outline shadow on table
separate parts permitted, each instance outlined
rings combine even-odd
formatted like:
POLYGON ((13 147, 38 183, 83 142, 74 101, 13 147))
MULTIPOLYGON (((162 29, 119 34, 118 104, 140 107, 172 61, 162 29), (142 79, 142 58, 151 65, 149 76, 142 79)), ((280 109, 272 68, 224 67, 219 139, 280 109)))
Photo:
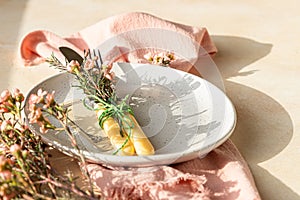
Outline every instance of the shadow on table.
POLYGON ((246 71, 240 72, 241 69, 269 54, 272 48, 271 44, 260 43, 251 39, 229 36, 212 36, 219 50, 214 60, 225 80, 224 83, 227 89, 226 92, 236 107, 238 119, 236 128, 231 138, 247 161, 253 173, 258 189, 265 192, 261 195, 262 199, 300 199, 300 196, 266 170, 259 166, 260 163, 274 157, 286 147, 292 138, 293 134, 293 126, 291 118, 286 110, 275 100, 269 96, 261 92, 250 87, 229 81, 228 78, 239 76, 247 76, 256 72, 254 71, 246 71))

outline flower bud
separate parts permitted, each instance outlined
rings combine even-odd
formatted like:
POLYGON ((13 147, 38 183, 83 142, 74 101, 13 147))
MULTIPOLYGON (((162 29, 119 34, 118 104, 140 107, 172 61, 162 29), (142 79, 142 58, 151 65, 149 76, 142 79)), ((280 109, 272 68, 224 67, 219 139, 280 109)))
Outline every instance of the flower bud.
POLYGON ((1 132, 4 132, 12 129, 12 124, 10 120, 7 120, 3 121, 0 128, 1 132))
POLYGON ((94 68, 95 66, 93 61, 89 59, 88 58, 84 64, 84 69, 89 70, 94 68))
POLYGON ((47 93, 46 98, 46 104, 44 105, 46 109, 47 108, 48 108, 54 105, 55 103, 54 97, 55 91, 51 92, 53 93, 47 93))
POLYGON ((144 58, 149 61, 153 61, 153 57, 151 53, 152 52, 148 52, 148 53, 144 55, 144 58))
POLYGON ((74 60, 72 60, 72 61, 68 63, 67 67, 67 71, 71 73, 75 73, 75 71, 80 69, 80 65, 78 61, 74 60))
POLYGON ((0 104, 0 113, 8 113, 9 111, 9 110, 4 104, 0 104))
POLYGON ((17 100, 15 101, 20 102, 24 101, 24 96, 20 91, 20 90, 16 88, 14 89, 13 90, 13 97, 17 100))
POLYGON ((11 146, 10 149, 11 153, 14 154, 19 153, 21 149, 21 146, 17 144, 15 144, 11 146))
POLYGON ((12 177, 12 173, 8 170, 3 170, 5 171, 1 171, 0 174, 0 180, 4 180, 9 181, 12 177))
POLYGON ((27 150, 23 150, 25 151, 22 151, 22 156, 25 160, 26 159, 28 155, 28 151, 27 150))
POLYGON ((11 96, 11 92, 10 94, 9 89, 8 91, 7 89, 3 91, 0 96, 0 103, 7 101, 11 96))

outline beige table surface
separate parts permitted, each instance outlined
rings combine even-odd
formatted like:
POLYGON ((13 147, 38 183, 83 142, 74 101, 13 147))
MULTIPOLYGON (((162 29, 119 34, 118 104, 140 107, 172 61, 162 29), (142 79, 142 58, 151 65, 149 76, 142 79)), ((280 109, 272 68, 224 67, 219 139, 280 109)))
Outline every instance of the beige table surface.
MULTIPOLYGON (((20 62, 18 48, 20 39, 28 32, 37 29, 46 29, 54 32, 62 36, 66 36, 111 15, 131 11, 144 11, 171 20, 186 24, 198 26, 206 26, 220 51, 214 59, 224 79, 227 94, 233 102, 236 108, 238 116, 237 126, 231 138, 247 161, 252 171, 262 198, 268 200, 277 200, 286 199, 293 200, 300 199, 300 122, 300 27, 299 0, 272 1, 268 0, 255 1, 219 0, 215 1, 201 0, 168 1, 164 0, 156 1, 125 1, 93 0, 71 1, 50 0, 46 1, 36 0, 0 0, 0 89, 19 87, 25 94, 33 85, 49 76, 58 72, 50 69, 45 65, 29 68, 25 68, 20 62)), ((63 161, 64 166, 76 168, 75 164, 68 161, 63 161)), ((64 156, 58 154, 56 159, 67 160, 64 156)))

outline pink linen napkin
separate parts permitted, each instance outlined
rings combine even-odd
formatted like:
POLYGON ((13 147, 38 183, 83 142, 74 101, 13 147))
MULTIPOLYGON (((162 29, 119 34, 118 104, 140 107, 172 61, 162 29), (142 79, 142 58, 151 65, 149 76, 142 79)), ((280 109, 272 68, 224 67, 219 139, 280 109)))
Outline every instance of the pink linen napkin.
POLYGON ((205 157, 169 166, 162 166, 149 168, 127 169, 111 170, 95 164, 90 164, 88 167, 92 178, 97 186, 102 190, 104 195, 110 199, 149 199, 153 200, 170 199, 176 199, 180 200, 185 199, 205 200, 209 199, 216 200, 259 200, 260 198, 256 188, 250 171, 246 163, 231 140, 227 140, 224 144, 212 151, 205 157))
MULTIPOLYGON (((227 140, 224 144, 210 152, 206 157, 196 159, 175 165, 151 167, 145 168, 118 169, 107 168, 103 166, 94 164, 89 164, 88 169, 94 182, 108 199, 197 199, 248 200, 259 200, 260 198, 251 173, 246 163, 231 140, 227 140)), ((66 38, 63 38, 51 32, 43 30, 34 31, 25 36, 21 43, 20 49, 22 58, 26 66, 42 63, 53 51, 59 58, 64 59, 58 50, 58 46, 67 46, 81 53, 84 49, 97 47, 100 44, 121 33, 143 28, 159 28, 176 32, 191 38, 207 52, 211 55, 215 54, 217 50, 206 29, 183 25, 158 18, 154 16, 144 13, 134 12, 112 17, 101 21, 66 38)), ((121 56, 115 59, 130 62, 143 62, 144 51, 122 54, 122 49, 117 47, 121 56)), ((190 67, 180 68, 186 71, 194 70, 190 67)), ((138 41, 140 46, 144 45, 143 41, 138 41)), ((138 42, 131 39, 126 38, 132 42, 138 42)), ((116 49, 110 49, 112 53, 116 49)))
MULTIPOLYGON (((41 30, 34 31, 26 35, 21 42, 20 51, 25 66, 28 66, 38 64, 44 61, 53 52, 59 59, 64 60, 57 47, 62 46, 66 46, 71 48, 80 53, 82 53, 84 49, 95 48, 100 44, 111 39, 112 37, 122 33, 124 33, 123 37, 128 40, 132 38, 127 38, 146 33, 149 29, 146 28, 161 29, 158 31, 166 30, 183 35, 189 38, 189 40, 194 41, 199 45, 207 52, 211 55, 215 54, 217 50, 205 28, 192 27, 160 19, 149 14, 133 12, 135 13, 128 13, 108 18, 97 23, 67 37, 63 38, 49 31, 41 30), (131 31, 136 31, 135 33, 125 35, 131 31), (141 30, 138 33, 137 30, 141 30)), ((123 54, 119 59, 133 62, 143 58, 141 56, 143 52, 135 53, 137 52, 130 52, 129 55, 124 55, 121 48, 114 48, 111 52, 119 51, 120 55, 123 54)), ((137 49, 151 43, 152 47, 159 44, 152 44, 161 39, 158 35, 154 40, 149 41, 147 37, 143 38, 136 42, 132 42, 131 44, 138 43, 137 49)), ((196 51, 198 51, 197 47, 191 51, 192 55, 196 51)), ((122 42, 122 38, 117 38, 118 42, 122 42)), ((181 40, 185 39, 181 37, 176 39, 181 40)), ((187 72, 191 68, 186 68, 187 72)), ((109 52, 108 54, 113 54, 109 52)), ((157 32, 152 33, 156 34, 157 32)))

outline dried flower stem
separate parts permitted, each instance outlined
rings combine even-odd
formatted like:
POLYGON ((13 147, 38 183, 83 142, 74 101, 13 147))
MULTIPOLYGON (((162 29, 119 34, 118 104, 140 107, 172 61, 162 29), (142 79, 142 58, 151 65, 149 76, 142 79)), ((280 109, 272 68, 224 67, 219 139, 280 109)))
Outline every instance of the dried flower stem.
MULTIPOLYGON (((83 169, 81 170, 85 177, 88 181, 90 189, 91 195, 93 198, 94 196, 93 185, 91 179, 90 180, 90 175, 87 169, 87 164, 85 159, 78 145, 75 137, 72 131, 70 129, 69 124, 70 120, 72 124, 77 126, 78 127, 68 116, 68 109, 65 109, 54 101, 53 93, 49 97, 49 93, 45 92, 39 92, 42 94, 41 97, 43 96, 45 97, 43 103, 43 105, 39 106, 42 108, 42 112, 46 113, 56 118, 60 123, 62 127, 62 128, 53 127, 53 129, 58 130, 56 131, 64 130, 67 134, 70 140, 71 140, 71 144, 77 152, 77 155, 79 159, 83 166, 83 169)), ((36 102, 33 100, 30 102, 37 105, 32 107, 32 112, 34 112, 34 107, 38 107, 37 103, 41 104, 40 98, 38 102, 36 102)), ((44 116, 43 119, 47 119, 44 116)), ((35 96, 33 96, 34 100, 35 96)))
POLYGON ((81 197, 83 197, 90 200, 97 200, 98 198, 88 195, 81 190, 74 184, 70 186, 68 185, 66 185, 62 183, 54 181, 53 180, 46 177, 42 177, 44 180, 44 182, 47 182, 52 184, 59 188, 63 189, 70 190, 76 194, 81 197))
MULTIPOLYGON (((40 136, 34 134, 26 125, 22 117, 22 111, 24 108, 22 104, 24 97, 17 89, 12 93, 6 90, 0 94, 0 184, 0 194, 3 199, 21 198, 24 199, 55 199, 73 196, 77 196, 86 199, 98 199, 92 192, 87 192, 80 189, 75 184, 72 178, 67 178, 57 173, 51 166, 43 143, 40 136), (57 193, 60 189, 64 193, 57 193)), ((54 93, 46 93, 41 91, 32 99, 44 105, 44 109, 55 115, 61 121, 66 123, 65 119, 67 115, 67 111, 58 106, 54 101, 53 96, 54 93)), ((31 104, 30 106, 33 111, 32 116, 36 121, 40 123, 45 130, 56 128, 50 124, 46 117, 43 117, 37 105, 31 104)))

